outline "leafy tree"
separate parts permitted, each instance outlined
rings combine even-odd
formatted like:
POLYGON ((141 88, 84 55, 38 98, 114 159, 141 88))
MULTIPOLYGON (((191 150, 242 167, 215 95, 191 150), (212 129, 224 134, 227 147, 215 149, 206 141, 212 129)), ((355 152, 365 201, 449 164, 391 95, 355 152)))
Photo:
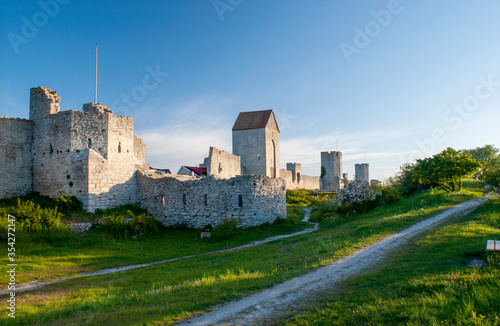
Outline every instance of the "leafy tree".
POLYGON ((489 169, 485 171, 484 172, 481 179, 487 184, 496 188, 497 192, 500 188, 500 170, 498 169, 489 169))
POLYGON ((478 171, 482 165, 482 163, 476 161, 470 155, 463 152, 457 151, 451 148, 447 148, 446 150, 429 158, 419 159, 413 167, 413 174, 412 178, 414 182, 421 184, 437 187, 443 189, 448 192, 457 191, 461 191, 461 179, 478 171))
POLYGON ((462 152, 471 156, 475 161, 484 163, 485 168, 494 167, 500 165, 500 158, 499 153, 500 149, 497 148, 492 145, 484 145, 484 146, 466 150, 462 150, 462 152))

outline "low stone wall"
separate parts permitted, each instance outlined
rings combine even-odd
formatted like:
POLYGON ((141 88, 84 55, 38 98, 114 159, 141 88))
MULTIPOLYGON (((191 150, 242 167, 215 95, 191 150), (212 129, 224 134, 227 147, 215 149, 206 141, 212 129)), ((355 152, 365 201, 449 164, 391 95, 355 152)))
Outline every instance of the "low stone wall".
POLYGON ((137 176, 141 206, 146 209, 150 209, 152 214, 158 217, 165 226, 185 225, 191 228, 201 229, 208 224, 216 226, 226 219, 239 218, 242 222, 242 227, 246 228, 260 225, 267 222, 273 222, 279 217, 286 218, 286 190, 284 181, 280 179, 273 179, 263 176, 239 176, 229 179, 218 179, 211 177, 192 179, 180 178, 176 176, 166 176, 148 175, 138 172, 137 176))

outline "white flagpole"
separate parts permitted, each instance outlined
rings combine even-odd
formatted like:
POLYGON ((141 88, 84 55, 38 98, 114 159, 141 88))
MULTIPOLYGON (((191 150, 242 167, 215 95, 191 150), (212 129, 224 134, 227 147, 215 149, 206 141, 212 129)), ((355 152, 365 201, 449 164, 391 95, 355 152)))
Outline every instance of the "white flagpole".
POLYGON ((95 91, 94 104, 98 103, 97 102, 97 81, 98 63, 98 43, 96 43, 96 55, 95 72, 95 91))

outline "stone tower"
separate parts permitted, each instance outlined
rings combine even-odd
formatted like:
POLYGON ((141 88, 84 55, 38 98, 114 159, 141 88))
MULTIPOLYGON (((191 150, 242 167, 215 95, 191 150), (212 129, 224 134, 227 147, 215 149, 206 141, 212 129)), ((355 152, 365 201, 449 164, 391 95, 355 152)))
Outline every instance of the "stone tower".
POLYGON ((273 109, 263 111, 241 112, 238 117, 232 129, 233 154, 241 157, 241 170, 242 174, 264 175, 273 178, 279 178, 279 130, 273 109))
POLYGON ((295 183, 299 184, 300 183, 302 178, 301 171, 301 164, 299 163, 287 163, 286 168, 288 171, 292 171, 292 182, 295 183))
POLYGON ((355 164, 355 179, 358 181, 369 182, 369 164, 367 163, 363 163, 361 164, 355 164))
POLYGON ((72 195, 77 195, 86 210, 93 211, 97 208, 105 208, 137 201, 138 197, 136 171, 148 168, 145 162, 145 145, 133 132, 133 119, 114 115, 110 109, 101 104, 85 104, 82 111, 71 110, 60 111, 59 104, 61 99, 56 92, 43 87, 31 88, 30 105, 30 118, 34 123, 32 141, 33 171, 33 191, 52 197, 59 197, 62 192, 72 195))
POLYGON ((337 191, 341 189, 342 167, 342 152, 338 151, 333 151, 329 152, 321 152, 321 178, 320 185, 322 191, 337 191))

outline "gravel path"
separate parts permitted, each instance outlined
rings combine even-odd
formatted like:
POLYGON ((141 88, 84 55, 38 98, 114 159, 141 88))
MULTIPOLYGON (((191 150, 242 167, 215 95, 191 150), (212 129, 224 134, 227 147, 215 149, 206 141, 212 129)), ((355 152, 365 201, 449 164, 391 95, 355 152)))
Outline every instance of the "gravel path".
POLYGON ((390 236, 372 245, 357 251, 347 257, 335 261, 330 265, 318 269, 302 276, 291 279, 266 290, 223 305, 217 306, 210 312, 193 318, 182 324, 185 325, 243 325, 264 324, 275 316, 289 313, 299 302, 305 298, 314 296, 314 293, 330 288, 336 283, 356 274, 362 273, 377 265, 393 250, 406 242, 410 238, 431 228, 453 216, 460 216, 472 211, 480 205, 486 198, 479 198, 462 203, 433 217, 418 223, 396 234, 390 236))
MULTIPOLYGON (((264 244, 276 240, 313 232, 317 231, 319 227, 319 223, 310 223, 314 227, 293 233, 271 237, 261 240, 252 242, 248 244, 232 248, 215 251, 192 255, 185 256, 164 260, 142 264, 138 264, 106 269, 90 272, 81 273, 71 276, 57 277, 53 278, 22 283, 16 285, 16 293, 29 291, 41 288, 51 284, 57 283, 77 278, 110 274, 134 269, 185 259, 220 253, 224 253, 231 252, 264 244)), ((311 210, 310 208, 305 208, 305 218, 301 221, 308 222, 311 210)), ((0 290, 0 296, 10 294, 10 290, 4 289, 6 290, 0 290)))

